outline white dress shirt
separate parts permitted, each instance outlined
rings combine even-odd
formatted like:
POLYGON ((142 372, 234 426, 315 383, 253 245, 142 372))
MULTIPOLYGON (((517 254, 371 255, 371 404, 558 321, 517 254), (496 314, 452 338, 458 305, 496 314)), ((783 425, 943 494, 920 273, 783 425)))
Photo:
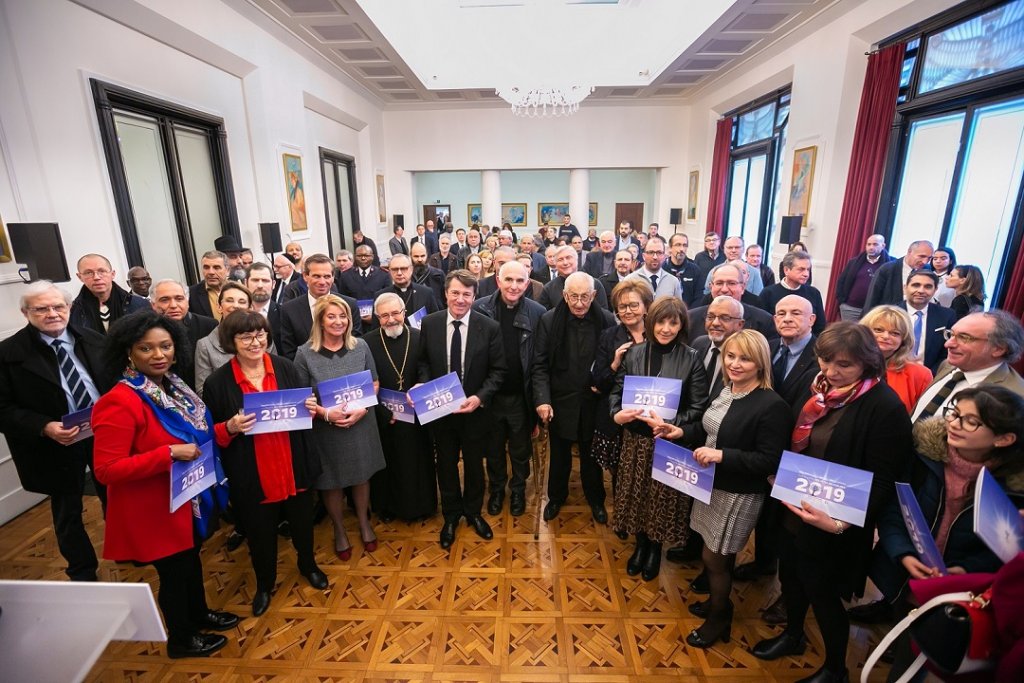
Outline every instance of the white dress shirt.
POLYGON ((452 338, 454 330, 453 321, 458 320, 462 323, 460 328, 461 340, 461 352, 462 370, 464 375, 466 368, 466 351, 468 339, 469 322, 472 311, 467 312, 465 316, 461 318, 454 318, 449 311, 446 320, 446 349, 445 356, 448 373, 452 371, 450 364, 452 338))
MULTIPOLYGON (((941 415, 941 412, 959 392, 967 388, 975 386, 984 382, 986 378, 1000 368, 1002 364, 998 364, 990 367, 964 373, 964 379, 957 383, 947 399, 940 406, 934 415, 941 415)), ((919 399, 912 415, 912 423, 916 421, 924 409, 939 392, 941 388, 949 378, 948 374, 936 380, 927 388, 919 399)))

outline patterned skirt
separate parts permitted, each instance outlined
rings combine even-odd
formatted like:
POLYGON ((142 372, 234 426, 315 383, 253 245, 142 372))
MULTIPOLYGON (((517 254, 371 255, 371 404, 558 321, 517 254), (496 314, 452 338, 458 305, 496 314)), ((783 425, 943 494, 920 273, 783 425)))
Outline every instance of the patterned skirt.
POLYGON ((736 554, 745 546, 755 526, 765 498, 763 493, 736 493, 713 489, 710 504, 694 501, 690 524, 692 529, 703 537, 706 547, 713 552, 720 554, 736 554))
POLYGON ((632 534, 643 533, 654 541, 675 545, 684 543, 689 535, 689 521, 692 498, 660 483, 652 478, 654 439, 640 436, 628 430, 623 430, 622 445, 616 477, 613 524, 614 529, 632 534))

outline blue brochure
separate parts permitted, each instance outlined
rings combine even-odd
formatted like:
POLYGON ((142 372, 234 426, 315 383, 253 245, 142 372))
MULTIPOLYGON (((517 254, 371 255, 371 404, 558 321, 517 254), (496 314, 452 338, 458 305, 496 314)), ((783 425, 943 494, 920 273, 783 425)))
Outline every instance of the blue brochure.
POLYGON ((829 516, 863 528, 873 477, 873 473, 784 450, 770 496, 799 507, 804 500, 816 507, 823 509, 829 516))
POLYGON ((360 408, 368 408, 378 404, 378 400, 374 390, 372 375, 368 369, 363 371, 321 382, 317 386, 322 406, 329 408, 345 406, 348 411, 360 408))
POLYGON ((643 376, 625 375, 622 396, 622 409, 642 409, 645 415, 651 416, 654 412, 664 420, 668 421, 674 418, 677 412, 682 388, 682 381, 677 379, 643 376))
POLYGON ((93 433, 91 421, 92 405, 90 407, 62 416, 62 425, 66 430, 76 426, 81 429, 70 443, 75 443, 92 437, 93 433))
POLYGON ((992 551, 1004 562, 1008 562, 1024 549, 1024 524, 1017 508, 1008 497, 988 470, 983 467, 976 482, 974 501, 974 531, 992 551))
POLYGON ((254 427, 248 434, 254 434, 312 429, 312 418, 304 404, 307 398, 312 395, 311 389, 306 388, 243 394, 243 410, 245 414, 255 413, 257 421, 254 427))
POLYGON ((460 407, 466 398, 462 385, 457 374, 453 372, 409 390, 409 396, 414 405, 416 414, 423 425, 440 418, 448 415, 460 407))
POLYGON ((367 300, 358 300, 357 303, 358 311, 360 318, 367 318, 373 315, 373 302, 372 298, 367 300))
POLYGON ((428 314, 425 306, 412 313, 408 318, 408 322, 411 328, 420 329, 421 321, 428 314))
POLYGON ((203 491, 213 486, 217 482, 212 441, 208 441, 200 445, 201 454, 194 460, 190 461, 172 460, 170 482, 170 509, 172 513, 203 491))
POLYGON ((381 388, 378 397, 381 404, 390 410, 396 421, 413 424, 416 420, 416 415, 414 406, 408 398, 408 395, 404 392, 381 388))
POLYGON ((948 573, 941 554, 933 538, 910 484, 898 482, 895 484, 900 509, 909 535, 919 559, 923 564, 936 569, 943 575, 948 573))
POLYGON ((692 451, 676 445, 668 441, 658 438, 655 442, 653 457, 652 478, 695 499, 707 504, 710 502, 716 468, 715 463, 705 467, 697 463, 692 451))

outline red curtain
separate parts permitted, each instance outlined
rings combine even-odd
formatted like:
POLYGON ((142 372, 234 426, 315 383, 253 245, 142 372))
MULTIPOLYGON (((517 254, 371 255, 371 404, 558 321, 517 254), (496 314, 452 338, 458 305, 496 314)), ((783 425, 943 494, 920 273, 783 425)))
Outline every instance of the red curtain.
POLYGON ((727 183, 729 169, 732 134, 733 118, 729 117, 717 122, 710 183, 709 202, 707 213, 707 232, 714 232, 721 236, 724 234, 724 219, 727 183))
POLYGON ((838 303, 835 299, 835 291, 839 277, 848 261, 863 250, 867 237, 874 233, 879 197, 884 171, 890 131, 894 118, 905 45, 900 43, 875 52, 868 57, 866 75, 857 120, 852 151, 828 289, 826 314, 829 320, 834 321, 839 318, 838 303))

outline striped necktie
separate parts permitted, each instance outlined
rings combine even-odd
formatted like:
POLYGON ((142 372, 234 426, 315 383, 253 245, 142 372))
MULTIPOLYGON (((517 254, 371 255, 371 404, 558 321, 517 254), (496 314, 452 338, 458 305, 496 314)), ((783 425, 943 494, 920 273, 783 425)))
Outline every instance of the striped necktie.
POLYGON ((936 414, 945 401, 948 399, 956 385, 965 378, 964 373, 958 369, 953 371, 937 393, 926 406, 915 421, 920 421, 928 418, 936 414))
POLYGON ((68 352, 64 348, 61 339, 55 339, 51 344, 56 354, 61 373, 65 379, 69 388, 75 404, 73 408, 77 411, 89 407, 92 401, 84 382, 68 352))

